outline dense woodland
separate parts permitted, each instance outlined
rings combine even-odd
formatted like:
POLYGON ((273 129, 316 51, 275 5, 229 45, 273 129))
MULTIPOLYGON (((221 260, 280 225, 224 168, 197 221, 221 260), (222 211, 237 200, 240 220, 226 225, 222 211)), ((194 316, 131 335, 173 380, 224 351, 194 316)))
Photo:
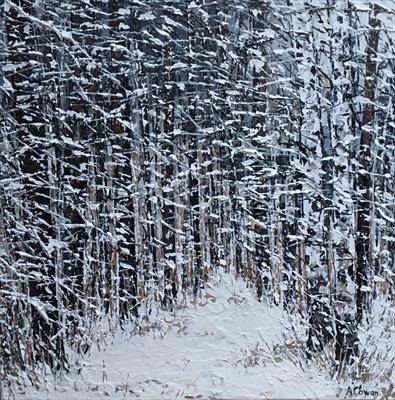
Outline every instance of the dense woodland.
POLYGON ((105 317, 113 327, 136 326, 158 306, 170 311, 186 296, 199 296, 213 272, 224 271, 245 278, 261 300, 270 302, 304 318, 308 325, 307 356, 330 348, 338 365, 351 362, 358 354, 357 327, 370 318, 370 306, 377 297, 393 305, 395 242, 395 44, 395 5, 394 1, 296 0, 5 0, 0 8, 0 105, 1 109, 0 178, 0 375, 4 382, 23 370, 28 375, 44 362, 55 371, 68 369, 67 348, 84 354, 95 339, 95 327, 105 317))

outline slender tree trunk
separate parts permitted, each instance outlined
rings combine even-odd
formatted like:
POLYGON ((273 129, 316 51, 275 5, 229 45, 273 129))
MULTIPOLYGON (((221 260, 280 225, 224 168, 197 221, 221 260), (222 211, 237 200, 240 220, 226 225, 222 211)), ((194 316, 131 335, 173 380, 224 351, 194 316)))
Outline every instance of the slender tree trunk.
POLYGON ((367 35, 366 66, 366 72, 364 86, 365 96, 369 102, 364 108, 362 122, 360 138, 360 149, 358 154, 358 158, 360 165, 357 176, 357 188, 360 193, 357 204, 357 227, 356 250, 357 257, 356 278, 356 288, 357 320, 361 322, 363 314, 368 278, 371 274, 372 266, 370 265, 372 261, 371 255, 370 236, 373 232, 371 231, 372 195, 372 154, 371 150, 374 138, 375 100, 375 93, 377 81, 376 71, 377 69, 377 54, 379 41, 381 21, 376 17, 380 9, 377 4, 373 4, 369 21, 369 30, 367 35))

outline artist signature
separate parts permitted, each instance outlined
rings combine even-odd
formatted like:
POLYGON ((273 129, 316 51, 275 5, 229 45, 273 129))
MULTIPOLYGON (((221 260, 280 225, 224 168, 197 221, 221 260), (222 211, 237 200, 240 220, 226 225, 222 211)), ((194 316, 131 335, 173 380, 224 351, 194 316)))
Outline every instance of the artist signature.
POLYGON ((361 398, 359 397, 367 398, 371 399, 371 398, 375 399, 379 396, 379 392, 376 390, 369 389, 365 389, 362 385, 357 385, 359 386, 348 386, 344 395, 345 398, 357 398, 355 397, 361 398))

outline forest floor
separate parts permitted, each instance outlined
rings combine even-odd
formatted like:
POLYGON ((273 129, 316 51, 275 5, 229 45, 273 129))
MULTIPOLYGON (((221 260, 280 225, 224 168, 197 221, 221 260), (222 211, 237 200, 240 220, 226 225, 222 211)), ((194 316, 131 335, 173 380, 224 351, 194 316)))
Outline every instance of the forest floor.
POLYGON ((216 284, 207 288, 201 298, 194 304, 190 303, 185 307, 170 314, 162 313, 157 315, 159 322, 157 328, 142 335, 132 335, 124 331, 107 337, 106 347, 93 349, 85 361, 80 374, 71 374, 56 382, 49 377, 44 388, 37 392, 28 387, 23 394, 17 395, 17 399, 29 400, 144 399, 190 399, 194 398, 227 399, 322 399, 347 398, 345 390, 318 370, 302 363, 298 366, 275 350, 281 348, 283 335, 288 331, 288 322, 282 310, 257 301, 252 291, 248 289, 243 281, 226 276, 219 279, 216 284))

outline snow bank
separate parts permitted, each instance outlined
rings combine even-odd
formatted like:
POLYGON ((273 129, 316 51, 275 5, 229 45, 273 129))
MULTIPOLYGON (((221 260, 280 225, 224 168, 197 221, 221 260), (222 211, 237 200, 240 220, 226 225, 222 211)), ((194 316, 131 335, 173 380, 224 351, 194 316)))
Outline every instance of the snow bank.
POLYGON ((50 378, 46 384, 47 390, 36 392, 30 389, 16 399, 33 400, 53 399, 60 400, 102 399, 106 398, 117 399, 132 398, 147 399, 192 398, 239 399, 272 398, 293 399, 298 398, 323 399, 336 397, 338 389, 334 383, 326 380, 323 374, 313 369, 303 371, 289 361, 273 356, 271 349, 281 342, 282 335, 286 329, 287 319, 282 310, 257 301, 252 291, 248 289, 243 281, 226 276, 219 279, 216 285, 208 287, 198 301, 189 303, 185 308, 176 310, 172 315, 164 313, 160 316, 165 322, 160 331, 152 331, 144 335, 132 335, 124 332, 113 335, 105 350, 94 350, 84 364, 81 374, 73 374, 56 383, 50 378))

